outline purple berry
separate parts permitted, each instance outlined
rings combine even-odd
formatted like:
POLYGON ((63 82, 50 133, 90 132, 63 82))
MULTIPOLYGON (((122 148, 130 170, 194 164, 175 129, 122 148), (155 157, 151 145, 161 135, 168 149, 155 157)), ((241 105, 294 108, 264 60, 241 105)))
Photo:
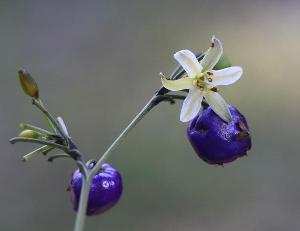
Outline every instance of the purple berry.
POLYGON ((228 123, 224 122, 219 116, 215 114, 211 107, 206 108, 201 116, 195 117, 189 124, 187 132, 189 140, 198 156, 207 163, 222 165, 225 163, 231 162, 240 157, 245 156, 247 152, 251 147, 251 139, 246 119, 235 107, 228 105, 232 116, 232 121, 228 123))
MULTIPOLYGON (((122 181, 121 174, 109 164, 103 164, 98 174, 95 175, 91 184, 88 202, 87 209, 87 214, 88 216, 100 214, 113 207, 119 200, 121 196, 122 192, 122 181)), ((78 207, 81 189, 82 179, 82 175, 78 169, 73 173, 70 187, 71 193, 71 199, 73 204, 73 208, 77 211, 78 207)), ((87 165, 89 169, 93 168, 95 163, 93 161, 87 165)))

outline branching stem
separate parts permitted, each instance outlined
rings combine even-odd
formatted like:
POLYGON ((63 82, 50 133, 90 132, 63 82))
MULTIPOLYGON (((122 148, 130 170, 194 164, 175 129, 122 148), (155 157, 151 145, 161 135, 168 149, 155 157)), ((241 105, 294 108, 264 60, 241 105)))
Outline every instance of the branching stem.
POLYGON ((36 106, 49 120, 50 122, 55 128, 63 137, 69 146, 69 140, 67 136, 64 132, 64 131, 59 124, 55 118, 47 111, 43 105, 40 100, 37 100, 33 98, 32 100, 32 104, 36 106))
MULTIPOLYGON (((27 124, 22 124, 21 127, 33 130, 48 137, 52 137, 57 142, 52 142, 45 139, 38 139, 18 137, 13 138, 9 141, 12 143, 21 142, 27 142, 45 145, 44 146, 26 155, 24 158, 30 159, 38 153, 42 152, 46 153, 56 148, 63 150, 67 154, 57 154, 52 156, 47 160, 52 161, 57 158, 66 157, 72 157, 75 161, 82 174, 82 184, 79 205, 74 227, 74 231, 83 231, 85 222, 88 199, 90 189, 90 185, 94 177, 100 170, 103 163, 109 158, 113 151, 125 138, 128 134, 145 116, 153 108, 161 102, 166 101, 174 104, 176 100, 184 100, 186 96, 180 95, 167 94, 171 91, 163 87, 161 87, 121 133, 108 148, 90 171, 82 159, 79 151, 69 135, 67 128, 62 118, 59 117, 56 119, 50 114, 44 106, 41 100, 33 98, 32 102, 45 116, 50 126, 54 133, 49 132, 43 129, 27 124)), ((180 79, 185 72, 179 65, 171 75, 171 79, 180 79)), ((203 54, 197 56, 198 60, 202 58, 203 54)))
POLYGON ((28 138, 18 137, 16 137, 9 140, 9 142, 13 144, 19 142, 24 142, 40 144, 49 146, 51 147, 60 149, 64 151, 67 151, 67 147, 63 145, 58 144, 50 141, 38 139, 28 138))

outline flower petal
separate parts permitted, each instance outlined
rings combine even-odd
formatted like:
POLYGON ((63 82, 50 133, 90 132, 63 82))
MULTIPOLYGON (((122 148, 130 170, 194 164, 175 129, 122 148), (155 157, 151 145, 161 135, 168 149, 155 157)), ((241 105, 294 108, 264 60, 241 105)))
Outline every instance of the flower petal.
POLYGON ((187 50, 181 50, 174 54, 174 57, 179 63, 187 73, 189 77, 195 77, 198 72, 199 74, 202 70, 203 69, 201 65, 194 54, 191 51, 187 50))
POLYGON ((194 79, 186 77, 185 78, 181 78, 177 80, 170 80, 166 78, 162 77, 164 78, 161 78, 161 83, 162 81, 163 86, 169 90, 174 91, 179 91, 185 89, 189 89, 193 87, 193 83, 194 79))
POLYGON ((213 74, 212 77, 212 83, 209 83, 215 86, 222 85, 227 85, 232 84, 238 80, 239 80, 243 73, 243 69, 241 67, 237 66, 232 66, 234 67, 231 67, 215 71, 213 70, 210 72, 213 74))
POLYGON ((191 120, 198 115, 198 114, 201 110, 202 106, 202 100, 204 95, 204 91, 202 91, 199 89, 195 87, 193 88, 191 88, 186 98, 183 103, 182 110, 181 108, 180 120, 183 122, 187 122, 191 120))
POLYGON ((205 96, 204 96, 207 102, 211 107, 214 112, 222 119, 226 122, 230 122, 232 118, 229 110, 227 104, 220 94, 219 94, 216 92, 209 90, 205 92, 205 96))
POLYGON ((204 57, 200 62, 200 63, 202 66, 204 71, 211 70, 217 63, 222 55, 223 51, 223 49, 221 41, 214 36, 213 35, 211 42, 211 46, 206 52, 204 57))

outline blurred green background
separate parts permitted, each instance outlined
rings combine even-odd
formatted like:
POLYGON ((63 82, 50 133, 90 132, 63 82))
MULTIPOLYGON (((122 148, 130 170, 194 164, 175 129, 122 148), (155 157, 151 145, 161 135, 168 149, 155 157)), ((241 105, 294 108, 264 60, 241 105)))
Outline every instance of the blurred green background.
POLYGON ((300 77, 298 72, 300 48, 299 41, 300 1, 203 1, 199 0, 149 1, 11 1, 1 0, 0 5, 0 56, 1 68, 0 101, 1 147, 0 178, 0 230, 72 230, 75 214, 72 210, 68 194, 66 190, 74 165, 71 161, 63 160, 50 164, 41 156, 28 163, 21 163, 21 156, 35 147, 29 144, 10 145, 7 140, 18 133, 19 122, 27 122, 43 126, 41 114, 31 106, 29 98, 25 97, 18 84, 16 74, 18 68, 23 67, 30 71, 40 85, 42 97, 52 112, 63 117, 68 125, 72 135, 87 159, 99 157, 160 85, 158 72, 170 73, 177 64, 173 57, 174 52, 183 49, 206 51, 213 33, 222 40, 225 52, 233 64, 244 67, 244 77, 234 85, 220 89, 225 99, 243 112, 247 117, 252 133, 253 147, 248 156, 223 167, 210 166, 199 159, 188 142, 186 135, 186 124, 179 122, 180 103, 174 106, 164 103, 153 110, 115 151, 110 162, 122 172, 124 183, 124 193, 118 205, 105 214, 87 219, 87 230, 126 230, 130 231, 153 230, 257 231, 298 230, 300 225, 299 136, 300 123, 299 92, 300 77))

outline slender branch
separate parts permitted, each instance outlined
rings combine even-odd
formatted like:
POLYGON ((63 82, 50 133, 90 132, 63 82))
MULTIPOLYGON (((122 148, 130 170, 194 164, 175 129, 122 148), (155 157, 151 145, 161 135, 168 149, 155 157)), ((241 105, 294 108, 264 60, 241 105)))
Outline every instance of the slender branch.
POLYGON ((43 146, 23 156, 23 161, 25 162, 30 160, 38 155, 42 153, 46 150, 48 150, 49 147, 46 145, 43 146))
POLYGON ((13 144, 19 142, 24 142, 40 144, 47 145, 51 147, 60 149, 64 151, 67 151, 67 147, 63 145, 62 145, 52 142, 44 140, 30 138, 16 137, 9 140, 9 142, 13 144))
POLYGON ((46 155, 50 152, 56 148, 51 147, 47 147, 49 148, 47 149, 42 152, 44 156, 45 155, 46 155))
POLYGON ((123 131, 109 147, 106 151, 98 161, 97 163, 90 172, 90 173, 88 176, 88 177, 93 178, 94 175, 98 172, 101 167, 102 163, 108 158, 111 153, 116 147, 119 144, 123 141, 126 136, 136 125, 156 104, 157 106, 157 103, 155 101, 157 96, 155 94, 148 102, 144 107, 134 118, 129 124, 123 131))
POLYGON ((184 100, 185 96, 175 95, 160 95, 157 93, 152 97, 144 107, 134 118, 131 122, 116 139, 109 147, 99 160, 97 162, 95 166, 87 173, 86 177, 81 177, 88 182, 82 184, 80 200, 74 231, 82 231, 84 226, 85 218, 86 214, 86 208, 88 200, 89 185, 93 178, 97 173, 105 161, 111 154, 114 149, 124 140, 127 135, 148 112, 154 107, 158 104, 163 101, 168 101, 174 103, 176 99, 184 100))
MULTIPOLYGON (((51 120, 50 120, 46 115, 45 118, 49 128, 54 132, 57 133, 57 129, 51 120)), ((37 99, 41 106, 45 108, 45 107, 41 99, 39 98, 37 99)))
POLYGON ((32 99, 33 106, 34 104, 41 112, 45 114, 45 115, 51 122, 59 132, 64 138, 68 145, 69 145, 69 140, 68 138, 56 120, 45 108, 38 100, 34 99, 32 99))
POLYGON ((61 154, 55 154, 49 157, 48 160, 49 162, 53 162, 55 159, 62 158, 70 158, 70 156, 69 155, 64 153, 59 153, 61 154))
POLYGON ((80 159, 76 161, 78 167, 82 174, 83 174, 84 178, 87 178, 88 174, 88 170, 86 165, 83 163, 81 159, 80 159))
MULTIPOLYGON (((85 221, 87 204, 88 202, 88 196, 90 188, 90 183, 93 179, 93 178, 100 169, 102 165, 105 161, 111 154, 114 149, 124 140, 127 135, 150 110, 158 104, 163 101, 168 101, 173 104, 175 99, 183 100, 186 96, 174 95, 165 95, 170 91, 162 86, 156 93, 148 102, 144 107, 134 118, 109 147, 99 160, 97 162, 95 166, 87 173, 86 177, 82 177, 82 184, 80 200, 75 224, 74 231, 83 231, 85 221)), ((172 73, 171 78, 176 79, 180 78, 185 72, 181 67, 177 67, 175 71, 172 73)), ((196 57, 199 59, 203 58, 203 54, 201 54, 196 57)))
POLYGON ((74 227, 74 231, 83 231, 85 223, 87 206, 88 202, 90 187, 90 181, 84 177, 82 177, 82 183, 81 188, 80 199, 75 223, 74 227))

